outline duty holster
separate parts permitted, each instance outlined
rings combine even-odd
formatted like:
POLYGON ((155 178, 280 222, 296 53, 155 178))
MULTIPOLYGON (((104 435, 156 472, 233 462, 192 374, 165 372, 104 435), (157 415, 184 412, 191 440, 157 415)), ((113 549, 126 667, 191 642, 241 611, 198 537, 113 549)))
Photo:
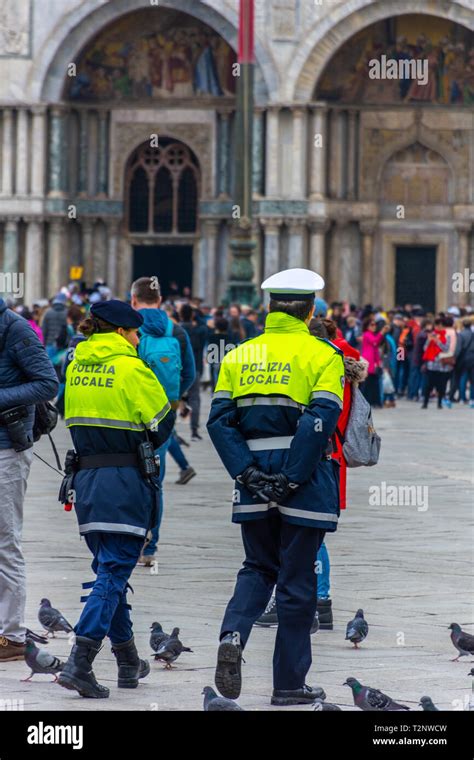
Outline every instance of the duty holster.
POLYGON ((69 503, 70 499, 68 497, 73 486, 74 477, 79 468, 79 463, 78 456, 74 450, 68 450, 66 455, 64 467, 65 475, 61 483, 58 498, 59 502, 63 504, 69 503))

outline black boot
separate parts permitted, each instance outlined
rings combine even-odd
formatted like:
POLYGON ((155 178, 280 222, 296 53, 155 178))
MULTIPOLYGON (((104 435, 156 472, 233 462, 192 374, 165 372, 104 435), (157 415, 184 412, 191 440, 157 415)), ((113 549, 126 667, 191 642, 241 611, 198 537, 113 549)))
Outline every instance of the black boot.
POLYGON ((317 609, 319 616, 319 626, 321 630, 333 630, 332 599, 318 599, 317 604, 317 609))
POLYGON ((109 697, 109 689, 99 684, 96 679, 92 669, 92 664, 97 654, 100 650, 102 642, 93 640, 82 636, 76 636, 76 642, 73 647, 65 666, 58 678, 58 683, 65 688, 78 691, 82 697, 99 698, 105 698, 109 697))
POLYGON ((146 677, 150 672, 150 667, 148 662, 139 658, 133 636, 129 641, 122 643, 113 645, 112 650, 116 658, 118 666, 118 688, 137 688, 139 679, 146 677))
POLYGON ((242 657, 242 649, 239 632, 233 632, 226 635, 221 639, 218 651, 218 657, 215 675, 215 683, 217 688, 221 695, 229 699, 236 700, 239 696, 241 691, 242 681, 241 669, 242 657))

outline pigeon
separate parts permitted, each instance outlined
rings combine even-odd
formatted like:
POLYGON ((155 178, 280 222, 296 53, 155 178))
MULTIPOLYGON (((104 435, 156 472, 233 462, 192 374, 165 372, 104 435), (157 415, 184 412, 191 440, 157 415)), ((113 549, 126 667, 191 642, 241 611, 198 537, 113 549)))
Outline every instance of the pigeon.
POLYGON ((325 702, 321 700, 316 700, 314 704, 314 711, 342 711, 338 705, 331 703, 325 702))
POLYGON ((28 628, 26 628, 26 639, 30 639, 35 642, 40 643, 45 645, 49 643, 47 637, 40 634, 38 634, 32 631, 28 628))
POLYGON ((155 659, 164 662, 166 669, 172 669, 172 663, 179 657, 182 652, 192 652, 193 650, 187 647, 184 647, 182 643, 179 639, 179 628, 174 628, 169 638, 161 644, 156 653, 155 659))
POLYGON ((431 698, 427 696, 424 696, 420 698, 420 700, 419 705, 422 707, 423 711, 439 711, 439 710, 434 704, 431 698))
POLYGON ((358 609, 354 619, 347 624, 345 640, 349 640, 353 643, 355 648, 357 649, 359 644, 367 637, 369 628, 368 624, 364 618, 364 614, 362 609, 358 609))
POLYGON ((72 632, 73 628, 60 612, 60 611, 52 607, 49 599, 43 598, 40 603, 40 606, 38 616, 39 621, 47 631, 47 636, 50 632, 54 638, 55 631, 56 632, 62 631, 68 633, 72 632))
POLYGON ((451 623, 449 627, 451 630, 451 639, 453 644, 460 654, 451 661, 458 661, 461 656, 474 656, 474 636, 462 630, 460 625, 456 623, 451 623))
POLYGON ((39 649, 31 638, 26 638, 25 661, 31 670, 30 676, 22 681, 30 681, 34 674, 54 674, 53 682, 57 681, 57 675, 66 665, 57 658, 44 650, 39 649))
POLYGON ((162 644, 170 638, 169 634, 165 633, 160 623, 154 621, 151 626, 150 645, 154 653, 151 655, 156 657, 156 653, 162 644))
POLYGON ((354 678, 348 677, 343 685, 348 685, 352 690, 353 698, 355 706, 359 707, 362 711, 392 711, 411 710, 408 706, 396 703, 389 696, 378 690, 361 684, 354 678))
POLYGON ((234 701, 227 698, 221 697, 209 686, 205 686, 202 692, 204 696, 204 701, 203 705, 204 711, 243 711, 243 709, 234 701))
POLYGON ((471 668, 470 673, 469 671, 468 676, 473 676, 474 678, 474 668, 471 668))

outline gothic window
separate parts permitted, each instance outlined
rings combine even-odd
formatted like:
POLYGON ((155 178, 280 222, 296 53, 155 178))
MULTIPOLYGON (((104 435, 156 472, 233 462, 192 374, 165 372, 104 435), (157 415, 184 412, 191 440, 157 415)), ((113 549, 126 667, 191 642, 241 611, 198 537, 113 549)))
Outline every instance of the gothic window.
POLYGON ((141 146, 132 154, 127 171, 128 201, 128 227, 130 232, 145 233, 149 235, 176 235, 196 232, 199 177, 197 161, 192 151, 183 144, 169 139, 162 138, 158 147, 151 147, 148 143, 141 146))

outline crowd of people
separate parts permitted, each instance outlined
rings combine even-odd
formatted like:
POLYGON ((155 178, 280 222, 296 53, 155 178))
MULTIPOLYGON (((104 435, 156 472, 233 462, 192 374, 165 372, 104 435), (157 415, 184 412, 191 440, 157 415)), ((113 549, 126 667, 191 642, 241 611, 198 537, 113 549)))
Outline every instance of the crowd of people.
MULTIPOLYGON (((239 522, 243 513, 266 512, 268 502, 280 503, 313 483, 300 468, 314 470, 315 463, 329 473, 338 472, 331 492, 311 491, 311 509, 318 517, 297 511, 296 520, 317 519, 323 523, 317 537, 311 531, 312 561, 317 567, 318 582, 305 585, 305 593, 312 593, 310 631, 333 628, 329 554, 323 536, 335 529, 333 512, 346 508, 346 465, 343 446, 357 387, 371 406, 392 408, 404 397, 426 409, 433 395, 440 409, 460 402, 474 407, 474 318, 471 308, 453 306, 438 314, 427 313, 421 305, 404 304, 389 310, 368 304, 361 308, 345 302, 327 303, 297 282, 294 290, 269 292, 269 307, 236 304, 212 306, 188 293, 162 296, 157 278, 143 277, 132 283, 128 302, 116 300, 104 281, 87 290, 72 282, 50 299, 27 306, 0 299, 0 343, 11 348, 2 354, 6 369, 29 391, 11 398, 5 387, 1 422, 7 431, 0 454, 21 469, 22 488, 10 494, 12 511, 22 502, 30 465, 36 417, 32 405, 53 399, 73 437, 76 485, 82 489, 82 499, 75 503, 80 528, 94 557, 97 589, 109 581, 110 571, 107 551, 121 569, 106 595, 119 599, 121 623, 102 620, 104 596, 92 593, 76 629, 77 638, 60 683, 86 696, 109 696, 83 662, 92 662, 105 635, 111 638, 119 667, 119 687, 125 668, 132 667, 134 688, 148 671, 136 652, 125 596, 127 579, 136 565, 153 566, 164 509, 162 484, 169 454, 181 468, 177 484, 185 485, 197 474, 182 451, 187 442, 177 434, 174 424, 177 414, 190 421, 191 441, 201 441, 200 396, 204 388, 214 394, 207 429, 227 470, 252 501, 239 503, 232 520, 239 522), (279 456, 290 447, 295 435, 287 408, 296 409, 306 420, 299 433, 299 450, 305 450, 305 435, 316 448, 314 462, 308 453, 294 460, 292 479, 283 472, 267 472, 256 467, 252 452, 274 450, 263 445, 284 422, 290 434, 277 437, 279 456), (236 369, 228 353, 245 342, 268 343, 283 361, 270 363, 289 371, 272 374, 267 365, 241 363, 236 369), (109 467, 130 468, 135 478, 117 478, 108 497, 120 510, 114 515, 102 498, 96 499, 95 469, 100 469, 107 483, 109 467), (250 394, 262 399, 281 402, 248 404, 240 385, 246 376, 249 385, 265 375, 273 389, 250 394), (239 419, 260 437, 233 436, 237 408, 252 410, 239 419), (320 439, 312 415, 332 416, 320 439), (36 373, 46 380, 28 383, 34 361, 43 368, 36 373), (151 492, 150 515, 136 509, 151 492), (24 403, 28 422, 20 425, 18 415, 24 403), (130 533, 128 556, 120 536, 130 533), (292 384, 290 357, 298 357, 292 384), (238 375, 236 402, 231 391, 238 375), (314 363, 304 364, 305 350, 314 363), (97 372, 115 377, 96 379, 97 372), (23 347, 21 358, 12 345, 23 347), (21 427, 23 438, 14 439, 21 427)), ((24 605, 24 571, 18 570, 17 593, 10 587, 4 598, 17 600, 8 612, 10 630, 1 632, 2 660, 18 659, 23 653, 25 633, 21 621, 24 605)), ((252 614, 256 625, 281 625, 277 588, 265 609, 273 585, 267 583, 252 614)), ((230 601, 219 647, 235 648, 236 662, 241 660, 241 644, 235 641, 237 603, 230 601)), ((297 704, 314 700, 316 692, 304 686, 288 695, 283 687, 275 687, 273 704, 297 704)), ((7 560, 19 567, 21 515, 7 560)), ((218 689, 234 700, 240 692, 240 675, 238 688, 223 682, 218 689)), ((271 277, 284 280, 297 270, 288 270, 271 277)), ((217 674, 229 666, 218 656, 217 674)), ((320 276, 310 272, 318 291, 320 276)), ((65 464, 65 483, 70 475, 65 464)))
MULTIPOLYGON (((326 303, 322 298, 316 298, 314 317, 331 319, 336 325, 336 338, 343 339, 368 362, 368 375, 360 389, 373 407, 395 407, 397 399, 404 398, 413 402, 422 402, 421 408, 427 408, 431 397, 436 396, 438 408, 450 408, 456 402, 474 407, 474 314, 471 307, 450 306, 445 312, 429 313, 420 305, 405 304, 389 309, 369 304, 361 307, 345 302, 326 303)), ((266 314, 264 303, 256 308, 246 305, 212 306, 191 295, 188 288, 182 295, 177 289, 162 302, 161 307, 175 324, 181 325, 189 339, 196 369, 196 376, 181 405, 181 415, 189 416, 192 440, 200 440, 200 390, 207 387, 213 391, 223 357, 230 349, 262 333, 266 314)), ((51 301, 43 300, 30 306, 11 306, 29 322, 46 348, 61 381, 64 374, 68 346, 76 340, 78 325, 94 303, 110 299, 113 295, 105 283, 99 282, 89 289, 81 289, 74 283, 64 287, 51 301)), ((58 405, 62 412, 62 385, 58 405)), ((187 463, 182 472, 190 468, 187 463)))

